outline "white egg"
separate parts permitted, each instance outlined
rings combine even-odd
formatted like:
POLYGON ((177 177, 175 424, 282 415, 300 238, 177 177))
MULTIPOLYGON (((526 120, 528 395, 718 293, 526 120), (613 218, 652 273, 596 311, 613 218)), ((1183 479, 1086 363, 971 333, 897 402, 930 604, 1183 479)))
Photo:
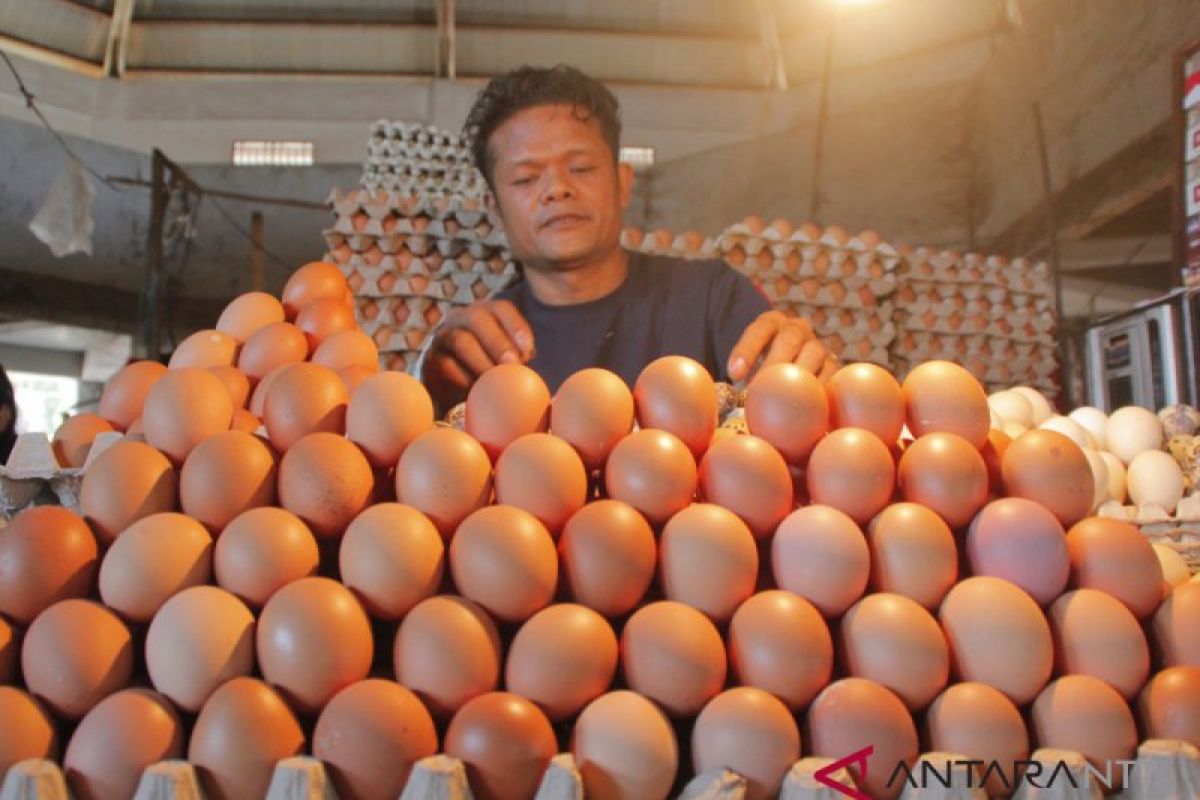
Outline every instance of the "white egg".
POLYGON ((1015 440, 1019 436, 1027 431, 1027 427, 1017 422, 1010 420, 1004 422, 1003 427, 1000 429, 1011 438, 1015 440))
POLYGON ((1034 388, 1026 386, 1018 386, 1011 390, 1024 396, 1030 402, 1032 409, 1032 416, 1031 420, 1033 425, 1039 425, 1055 414, 1052 406, 1043 394, 1034 388))
POLYGON ((996 413, 995 409, 989 406, 989 424, 991 429, 1001 429, 1004 420, 996 413))
POLYGON ((1082 448, 1094 447, 1086 430, 1080 424, 1069 418, 1059 415, 1054 415, 1037 426, 1041 429, 1051 430, 1065 435, 1082 448))
POLYGON ((1127 496, 1127 482, 1125 465, 1119 458, 1106 450, 1100 450, 1099 454, 1104 461, 1107 469, 1108 483, 1108 496, 1119 503, 1124 503, 1127 496))
POLYGON ((1118 501, 1110 499, 1100 505, 1095 512, 1097 516, 1126 520, 1130 519, 1129 511, 1118 501))
POLYGON ((1177 550, 1165 544, 1154 543, 1153 547, 1160 563, 1165 581, 1172 589, 1185 583, 1190 579, 1190 571, 1186 562, 1177 550))
POLYGON ((1161 420, 1153 413, 1146 409, 1136 406, 1125 406, 1112 413, 1106 426, 1106 442, 1109 450, 1127 465, 1140 453, 1161 448, 1163 439, 1163 428, 1161 420))
POLYGON ((1100 409, 1089 406, 1083 406, 1072 411, 1068 416, 1091 434, 1094 438, 1098 449, 1103 449, 1107 448, 1106 439, 1106 430, 1108 419, 1108 415, 1100 409))
POLYGON ((1081 447, 1091 469, 1094 483, 1093 510, 1109 499, 1109 491, 1108 470, 1104 460, 1095 449, 1088 447, 1081 447))
POLYGON ((1184 491, 1184 482, 1182 472, 1178 464, 1170 454, 1157 450, 1147 450, 1137 455, 1129 465, 1127 472, 1127 485, 1130 498, 1138 506, 1153 504, 1165 509, 1168 514, 1172 515, 1184 491))
POLYGON ((1030 401, 1023 394, 1010 390, 1003 390, 991 394, 988 398, 988 404, 993 413, 1005 422, 1014 422, 1027 428, 1032 424, 1033 407, 1030 401))

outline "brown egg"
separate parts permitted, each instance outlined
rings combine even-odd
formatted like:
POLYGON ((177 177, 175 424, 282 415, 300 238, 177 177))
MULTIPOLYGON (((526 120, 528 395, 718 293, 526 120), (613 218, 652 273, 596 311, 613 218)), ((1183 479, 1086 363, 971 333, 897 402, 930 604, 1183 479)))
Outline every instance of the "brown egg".
POLYGON ((627 621, 622 633, 620 646, 622 670, 628 687, 658 703, 670 715, 683 718, 696 715, 709 700, 722 690, 726 674, 726 653, 720 634, 709 619, 691 607, 674 601, 659 601, 641 607, 627 621))
MULTIPOLYGON (((19 681, 19 670, 20 644, 19 633, 0 615, 0 686, 15 684, 19 681)), ((0 783, 4 779, 0 777, 0 783)))
POLYGON ((335 694, 343 688, 366 677, 373 658, 373 639, 369 620, 353 594, 341 584, 327 578, 311 577, 293 582, 275 592, 263 608, 257 628, 257 650, 263 677, 281 690, 293 706, 303 713, 315 713, 335 694))
POLYGON ((83 413, 71 416, 61 424, 55 433, 51 444, 56 459, 61 466, 69 468, 78 468, 83 467, 95 438, 98 434, 114 431, 113 425, 97 414, 83 413))
POLYGON ((254 617, 244 603, 226 590, 212 586, 193 586, 171 597, 154 616, 146 635, 146 665, 149 676, 156 689, 185 711, 197 712, 216 688, 232 678, 249 675, 254 667, 254 617))
POLYGON ((228 392, 235 411, 244 409, 249 400, 251 389, 250 379, 236 367, 227 365, 206 368, 220 380, 228 392))
POLYGON ((905 500, 923 505, 938 513, 952 528, 960 528, 968 524, 986 502, 988 495, 988 480, 986 466, 978 450, 961 437, 951 433, 934 433, 921 436, 904 450, 897 469, 897 484, 901 495, 905 500))
POLYGON ((58 716, 69 719, 79 719, 104 697, 127 686, 132 675, 134 656, 130 632, 115 613, 100 604, 80 599, 68 599, 60 602, 43 611, 27 629, 22 646, 22 670, 28 690, 42 701, 58 716))
MULTIPOLYGON (((307 338, 295 325, 285 322, 277 322, 263 327, 248 338, 241 349, 236 366, 252 379, 262 382, 273 369, 305 361, 309 353, 307 338)), ((256 412, 252 401, 250 410, 258 415, 262 409, 256 412)))
POLYGON ((215 330, 200 330, 186 337, 175 349, 168 363, 168 369, 173 370, 185 368, 203 368, 234 365, 239 343, 229 335, 215 330))
MULTIPOLYGON (((1105 774, 1108 761, 1127 760, 1134 757, 1138 739, 1134 718, 1125 700, 1111 686, 1096 678, 1085 675, 1068 675, 1051 682, 1038 696, 1031 710, 1031 729, 1039 747, 1080 752, 1093 767, 1105 774)), ((1122 771, 1118 768, 1113 770, 1114 779, 1119 783, 1122 771)))
POLYGON ((393 646, 393 661, 397 681, 417 694, 435 717, 447 718, 472 698, 495 689, 500 677, 501 642, 494 623, 479 605, 460 597, 442 595, 423 601, 413 608, 400 624, 393 646))
POLYGON ((266 797, 277 760, 301 754, 305 747, 305 735, 292 712, 277 692, 261 680, 240 676, 224 684, 211 695, 197 718, 191 735, 187 758, 195 767, 205 795, 213 800, 237 800, 241 798, 266 797))
POLYGON ((1028 593, 1041 607, 1050 604, 1065 589, 1070 571, 1070 561, 1065 533, 1057 518, 1041 504, 1022 498, 1005 498, 988 503, 971 524, 965 540, 966 554, 973 574, 993 576, 1010 581, 1028 593))
POLYGON ((315 539, 305 523, 289 511, 272 507, 261 507, 244 512, 229 523, 217 539, 213 560, 215 577, 218 584, 254 608, 259 608, 279 589, 294 581, 316 574, 319 562, 319 550, 315 539))
POLYGON ((449 555, 451 572, 456 586, 465 597, 479 604, 495 617, 508 622, 524 621, 551 602, 557 585, 558 563, 554 542, 546 528, 533 515, 519 508, 498 505, 484 508, 473 513, 461 523, 450 542, 449 555))
POLYGON ((168 458, 148 444, 134 441, 120 441, 99 455, 82 479, 80 494, 81 513, 101 543, 110 543, 122 531, 138 520, 151 514, 175 510, 176 505, 177 475, 168 458))
POLYGON ((723 506, 739 516, 759 540, 769 537, 793 508, 793 486, 788 466, 780 454, 764 440, 752 435, 724 437, 710 445, 699 465, 700 493, 707 501, 723 506))
POLYGON ((83 719, 71 737, 63 761, 64 770, 74 796, 80 800, 123 800, 134 796, 143 772, 149 766, 163 760, 183 757, 184 733, 178 717, 165 698, 146 689, 128 689, 112 695, 100 702, 83 719))
POLYGON ((945 687, 949 678, 949 652, 944 635, 933 616, 915 601, 898 594, 879 593, 866 596, 849 609, 842 618, 839 630, 839 642, 849 674, 873 680, 896 693, 910 710, 916 712, 926 707, 945 687))
POLYGON ((9 768, 21 761, 32 758, 40 758, 58 761, 59 743, 54 721, 37 700, 17 687, 8 685, 0 685, 0 719, 5 720, 5 735, 0 738, 0 786, 4 783, 5 776, 9 768))
POLYGON ((379 354, 375 341, 356 327, 329 335, 315 350, 312 355, 311 362, 341 372, 351 367, 360 367, 373 373, 379 371, 379 354))
POLYGON ((1016 777, 1013 773, 1015 762, 1029 758, 1029 743, 1024 721, 1019 711, 1007 697, 997 690, 984 684, 967 682, 950 686, 933 701, 925 717, 925 729, 930 748, 934 751, 956 754, 985 762, 986 787, 990 796, 1007 796, 1016 786, 1016 777), (1000 764, 996 771, 989 768, 993 762, 1000 764))
POLYGON ((240 431, 226 431, 215 435, 198 444, 188 456, 180 473, 180 499, 182 510, 213 531, 219 532, 235 517, 249 509, 274 504, 276 497, 276 455, 269 445, 257 436, 240 431))
POLYGON ((602 469, 613 447, 632 430, 635 413, 633 396, 625 382, 613 372, 599 368, 588 368, 573 374, 562 383, 552 401, 549 423, 550 432, 571 444, 578 452, 589 472, 602 469))
POLYGON ((599 800, 622 800, 627 797, 642 800, 664 800, 670 795, 678 768, 678 747, 671 724, 658 707, 648 699, 632 691, 616 691, 604 695, 589 704, 580 715, 575 725, 571 748, 582 777, 585 796, 599 800))
POLYGON ((258 290, 237 296, 225 307, 217 321, 216 330, 228 335, 239 343, 243 343, 259 330, 271 324, 285 321, 285 314, 282 304, 272 295, 258 290))
POLYGON ((831 376, 824 387, 828 396, 831 428, 853 427, 870 431, 886 443, 896 442, 905 423, 905 403, 900 384, 889 372, 874 364, 862 362, 844 366, 831 376))
POLYGON ((312 433, 323 432, 341 435, 345 430, 345 420, 348 401, 348 394, 339 376, 331 369, 314 364, 304 363, 293 365, 279 374, 273 382, 265 400, 263 420, 272 443, 280 452, 285 452, 300 438, 312 433))
POLYGON ((305 336, 309 351, 313 353, 329 338, 339 333, 357 330, 353 306, 342 298, 318 298, 304 306, 295 317, 294 324, 305 336))
POLYGON ((965 439, 978 449, 985 445, 990 427, 990 416, 986 393, 977 379, 962 367, 947 361, 929 361, 915 367, 904 380, 903 389, 908 429, 917 437, 936 432, 954 433, 965 439))
POLYGON ((341 582, 356 593, 369 615, 381 619, 398 621, 419 602, 435 594, 443 578, 445 547, 440 534, 430 520, 414 508, 396 503, 382 503, 366 509, 347 528, 340 547, 339 558, 341 582))
POLYGON ((891 501, 896 471, 892 455, 880 439, 868 431, 852 428, 844 428, 832 432, 820 441, 812 451, 807 468, 807 487, 811 502, 832 507, 842 511, 859 524, 865 524, 891 501))
POLYGON ((233 414, 233 404, 224 386, 218 378, 205 370, 193 368, 184 368, 170 371, 153 386, 146 397, 143 422, 147 442, 163 452, 177 464, 182 463, 194 447, 205 439, 218 433, 229 430, 233 414))
POLYGON ((1045 506, 1066 526, 1072 525, 1090 513, 1094 497, 1094 482, 1091 469, 1086 457, 1078 445, 1062 434, 1049 430, 1036 429, 1021 434, 1007 447, 1001 461, 1003 481, 1007 495, 1033 500, 1045 506))
POLYGON ((352 398, 359 386, 369 378, 379 373, 378 368, 374 369, 370 369, 359 365, 352 365, 338 371, 338 374, 351 398, 352 398))
POLYGON ((471 513, 489 503, 492 492, 491 464, 487 454, 480 444, 469 435, 455 429, 442 427, 429 430, 419 435, 404 449, 395 471, 396 493, 398 501, 418 509, 431 519, 443 537, 448 540, 462 521, 471 513))
POLYGON ((99 593, 104 603, 131 622, 148 623, 169 598, 187 588, 208 583, 212 574, 213 539, 204 527, 188 516, 171 511, 145 517, 124 530, 105 554, 99 573, 99 593))
POLYGON ((505 667, 505 685, 508 690, 533 702, 554 722, 562 721, 576 714, 587 704, 608 690, 615 674, 618 658, 618 642, 611 626, 602 616, 584 606, 573 604, 560 604, 547 607, 530 618, 518 631, 511 644, 505 667))
POLYGON ((374 798, 398 798, 403 790, 415 763, 438 752, 437 732, 428 711, 411 691, 390 680, 368 679, 345 688, 332 698, 319 717, 313 736, 312 748, 313 756, 325 763, 339 798, 346 800, 370 800, 374 798))
POLYGON ((905 502, 889 505, 872 520, 866 532, 866 539, 870 553, 870 587, 873 591, 894 593, 906 596, 930 611, 936 611, 942 600, 958 578, 958 554, 953 534, 943 519, 931 510, 918 504, 905 502))
POLYGON ((151 388, 167 371, 166 366, 154 361, 136 361, 125 366, 108 381, 100 396, 97 413, 119 430, 125 430, 137 419, 141 417, 146 396, 151 388))
POLYGON ((748 385, 745 401, 745 414, 749 431, 765 440, 777 449, 790 464, 797 465, 803 463, 829 428, 829 403, 823 386, 811 373, 795 364, 775 364, 759 370, 748 385))
POLYGON ((1155 613, 1151 623, 1151 635, 1158 661, 1166 666, 1186 665, 1200 667, 1200 636, 1196 635, 1200 628, 1200 583, 1194 580, 1171 591, 1155 613))
POLYGON ((681 356, 664 356, 653 361, 642 370, 636 382, 633 393, 637 418, 642 428, 656 428, 675 434, 691 451, 698 460, 707 448, 717 425, 717 401, 715 384, 712 377, 702 365, 692 359, 681 356))
POLYGON ((346 280, 335 264, 317 261, 307 263, 293 273, 286 283, 282 293, 282 303, 288 318, 293 318, 305 307, 316 300, 323 298, 345 299, 349 290, 346 280))
POLYGON ((833 647, 829 630, 816 608, 804 598, 784 590, 770 590, 752 596, 741 605, 730 622, 728 637, 730 664, 737 682, 765 690, 780 698, 793 712, 802 709, 829 683, 833 667, 833 647))
POLYGON ((1150 663, 1149 647, 1138 621, 1122 603, 1107 593, 1094 589, 1080 589, 1063 594, 1050 606, 1047 613, 1056 644, 1056 664, 1058 674, 1086 674, 1103 680, 1131 701, 1141 690, 1149 675, 1150 663))
POLYGON ((428 393, 420 382, 405 373, 390 371, 366 378, 350 398, 345 417, 346 436, 360 446, 373 466, 379 468, 395 466, 406 448, 417 436, 432 429, 434 420, 433 404, 428 393))
POLYGON ((1050 628, 1041 610, 1029 595, 1012 583, 998 578, 980 576, 966 579, 955 586, 946 596, 938 614, 951 652, 953 672, 959 680, 985 683, 1001 691, 1015 703, 1021 705, 1033 699, 1049 680, 1053 668, 1054 650, 1050 628))
POLYGON ((55 506, 32 506, 16 514, 6 526, 0 528, 0 613, 21 625, 27 625, 45 609, 62 600, 86 596, 92 589, 98 566, 97 543, 86 523, 77 515, 67 509, 55 506))
MULTIPOLYGON (((1200 666, 1173 666, 1165 669, 1154 676, 1142 691, 1137 706, 1143 730, 1148 738, 1181 740, 1200 748, 1200 666)), ((4 758, 0 755, 0 773, 3 769, 4 758)))
POLYGON ((544 714, 534 704, 519 696, 504 692, 492 692, 473 698, 457 711, 447 729, 444 748, 447 755, 459 759, 465 764, 472 793, 482 800, 517 800, 534 797, 549 762, 558 750, 553 729, 544 714))
POLYGON ((132 422, 126 430, 124 438, 126 440, 145 442, 144 429, 141 416, 140 416, 132 422))
POLYGON ((867 762, 850 762, 849 768, 857 784, 874 798, 896 798, 904 786, 902 780, 889 785, 893 765, 903 762, 911 768, 919 754, 917 733, 912 719, 901 700, 889 690, 874 681, 863 678, 850 677, 834 682, 819 694, 807 711, 805 722, 805 738, 812 755, 837 759, 856 753, 869 744, 874 750, 870 760, 888 767, 864 771, 867 762))
POLYGON ((778 797, 786 773, 800 757, 801 746, 799 730, 788 708, 775 697, 760 689, 745 686, 730 689, 714 697, 699 714, 692 732, 692 762, 696 775, 711 769, 730 769, 746 780, 746 797, 755 800, 778 797))
POLYGON ((262 427, 261 421, 246 409, 236 408, 231 423, 231 430, 254 434, 262 427))
POLYGON ((278 491, 280 505, 303 520, 318 538, 337 538, 350 523, 371 501, 375 478, 364 455, 353 443, 333 433, 319 432, 302 437, 291 446, 280 461, 278 491))
POLYGON ((627 613, 639 603, 652 582, 657 562, 657 547, 653 532, 643 516, 628 504, 614 500, 604 499, 587 504, 572 516, 565 525, 559 541, 563 577, 571 597, 576 601, 606 616, 613 617, 627 613))
POLYGON ((588 483, 586 470, 578 454, 566 441, 548 433, 532 433, 515 440, 507 447, 496 461, 494 474, 496 502, 524 509, 538 518, 556 538, 569 518, 584 505, 588 496, 588 483))
POLYGON ((465 430, 483 446, 493 462, 508 444, 526 434, 547 430, 550 402, 549 391, 541 377, 529 367, 521 364, 501 364, 486 371, 471 387, 466 402, 465 430))
POLYGON ((610 453, 605 472, 605 483, 609 497, 626 503, 638 510, 654 525, 661 525, 677 512, 691 503, 698 485, 698 470, 691 452, 681 440, 669 432, 652 429, 643 429, 631 433, 619 442, 610 453))
POLYGON ((758 575, 758 552, 756 543, 748 527, 733 513, 718 505, 703 503, 692 505, 675 514, 666 524, 661 535, 659 552, 661 581, 666 597, 697 609, 717 623, 727 622, 736 610, 754 591, 758 575))
POLYGON ((772 570, 779 588, 792 592, 812 602, 825 617, 838 617, 864 594, 869 578, 870 554, 861 530, 846 514, 830 506, 813 505, 793 511, 781 524, 772 543, 772 570))
POLYGON ((1108 592, 1126 605, 1140 620, 1152 615, 1162 599, 1163 576, 1161 566, 1151 544, 1139 530, 1128 523, 1110 518, 1091 517, 1082 520, 1069 529, 1066 538, 1071 567, 1070 585, 1077 588, 1093 588, 1108 592))

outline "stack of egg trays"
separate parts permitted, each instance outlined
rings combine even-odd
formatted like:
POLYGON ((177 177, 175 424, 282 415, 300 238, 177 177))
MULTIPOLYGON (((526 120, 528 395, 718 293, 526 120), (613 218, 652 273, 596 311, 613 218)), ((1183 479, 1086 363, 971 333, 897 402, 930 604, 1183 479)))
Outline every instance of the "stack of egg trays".
POLYGON ((465 141, 457 134, 414 123, 395 122, 381 119, 372 125, 367 144, 367 155, 360 184, 370 189, 379 189, 411 195, 437 195, 482 197, 486 191, 486 183, 474 166, 465 141))
POLYGON ((912 364, 940 358, 963 364, 989 388, 1028 384, 1052 395, 1058 391, 1053 379, 1057 361, 1051 281, 1046 263, 927 248, 904 249, 899 273, 900 283, 896 295, 899 311, 896 367, 902 376, 912 364))
POLYGON ((781 219, 761 228, 750 219, 727 228, 717 239, 717 246, 728 264, 754 280, 775 307, 789 314, 806 317, 832 351, 847 361, 868 361, 889 366, 891 344, 896 336, 893 296, 896 288, 896 269, 901 260, 898 250, 869 230, 853 237, 836 225, 823 229, 810 222, 795 226, 781 219))
POLYGON ((515 273, 502 232, 492 226, 478 198, 437 195, 414 195, 378 190, 355 190, 343 194, 335 190, 330 199, 335 215, 335 225, 324 232, 329 259, 344 272, 354 294, 359 325, 376 342, 384 368, 411 371, 433 328, 454 308, 482 299, 509 282, 515 273))

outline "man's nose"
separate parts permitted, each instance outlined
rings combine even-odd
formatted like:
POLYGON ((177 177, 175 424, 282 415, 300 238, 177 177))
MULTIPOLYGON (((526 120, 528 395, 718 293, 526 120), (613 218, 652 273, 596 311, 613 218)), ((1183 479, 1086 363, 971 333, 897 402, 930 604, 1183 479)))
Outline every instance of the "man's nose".
POLYGON ((575 194, 568 175, 563 169, 552 168, 545 172, 545 179, 542 197, 542 202, 551 202, 560 201, 571 197, 575 194))

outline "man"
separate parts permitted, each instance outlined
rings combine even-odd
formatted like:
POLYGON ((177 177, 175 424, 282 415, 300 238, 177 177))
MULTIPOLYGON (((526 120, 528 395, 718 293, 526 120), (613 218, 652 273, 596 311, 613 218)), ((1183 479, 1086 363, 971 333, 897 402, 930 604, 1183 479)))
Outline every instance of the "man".
POLYGON ((487 211, 503 226, 513 258, 523 267, 519 279, 492 297, 450 313, 435 332, 423 362, 422 379, 442 409, 462 399, 475 379, 488 368, 501 363, 526 363, 544 378, 552 392, 571 374, 590 365, 610 368, 632 385, 645 364, 665 354, 687 355, 705 365, 719 380, 742 381, 764 364, 796 362, 824 379, 838 367, 838 362, 814 336, 810 323, 775 312, 750 281, 720 261, 690 261, 632 253, 621 248, 622 212, 631 200, 633 170, 618 160, 620 128, 617 101, 601 83, 568 66, 549 69, 525 67, 492 80, 476 99, 465 124, 476 164, 488 183, 487 211))

